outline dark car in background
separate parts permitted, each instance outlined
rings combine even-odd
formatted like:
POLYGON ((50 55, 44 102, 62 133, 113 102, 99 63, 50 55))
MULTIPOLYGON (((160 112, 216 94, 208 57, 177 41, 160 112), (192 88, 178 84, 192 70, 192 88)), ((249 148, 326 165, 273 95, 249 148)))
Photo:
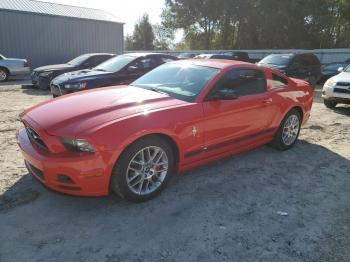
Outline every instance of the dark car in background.
POLYGON ((75 58, 72 60, 64 64, 49 65, 41 67, 34 69, 31 75, 32 83, 36 86, 41 89, 49 89, 51 80, 60 75, 69 72, 83 69, 92 68, 111 58, 115 56, 115 54, 103 53, 92 53, 88 54, 84 54, 75 58))
POLYGON ((186 52, 184 53, 180 53, 177 57, 182 60, 185 59, 189 59, 193 58, 199 54, 194 53, 186 52))
POLYGON ((350 60, 349 62, 337 62, 326 64, 323 66, 321 74, 321 78, 319 79, 319 83, 321 84, 325 83, 328 79, 338 74, 350 64, 350 60))
POLYGON ((170 55, 150 53, 130 53, 115 57, 101 64, 95 68, 71 72, 60 76, 54 79, 51 83, 51 92, 54 98, 55 97, 79 91, 95 88, 118 85, 127 85, 153 69, 164 63, 177 60, 178 58, 170 55))
POLYGON ((257 63, 260 65, 263 65, 272 68, 276 69, 288 76, 308 81, 314 88, 321 76, 321 64, 317 56, 311 53, 290 53, 288 54, 272 54, 267 56, 257 63))
POLYGON ((225 52, 227 53, 215 54, 201 54, 194 57, 196 59, 217 59, 234 60, 246 62, 250 62, 250 60, 247 52, 225 52))

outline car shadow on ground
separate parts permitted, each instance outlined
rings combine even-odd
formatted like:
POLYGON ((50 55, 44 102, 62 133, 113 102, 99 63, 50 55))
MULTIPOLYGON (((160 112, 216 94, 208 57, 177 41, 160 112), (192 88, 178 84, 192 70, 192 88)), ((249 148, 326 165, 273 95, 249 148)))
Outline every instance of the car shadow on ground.
POLYGON ((29 176, 25 176, 7 190, 1 198, 0 211, 1 228, 0 241, 0 252, 5 260, 20 261, 29 257, 39 261, 54 257, 59 260, 76 261, 87 259, 92 262, 112 258, 116 261, 165 261, 221 261, 228 258, 235 258, 239 261, 254 261, 257 257, 264 261, 317 261, 321 258, 325 261, 349 256, 350 233, 342 225, 349 225, 349 212, 350 160, 324 147, 301 140, 291 150, 283 152, 278 151, 266 146, 195 169, 180 176, 176 176, 162 194, 154 200, 140 204, 134 204, 120 199, 113 195, 99 198, 86 198, 66 196, 45 189, 29 176), (16 252, 18 245, 26 252, 16 252))

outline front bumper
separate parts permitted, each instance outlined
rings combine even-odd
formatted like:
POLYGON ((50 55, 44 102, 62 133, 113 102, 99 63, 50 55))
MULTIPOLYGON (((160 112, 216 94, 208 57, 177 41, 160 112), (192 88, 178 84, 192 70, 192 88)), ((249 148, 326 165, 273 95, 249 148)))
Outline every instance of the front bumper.
POLYGON ((27 168, 30 174, 31 174, 45 186, 55 191, 78 196, 103 196, 108 194, 109 190, 109 181, 111 170, 105 162, 102 157, 96 154, 63 153, 59 154, 54 154, 39 148, 31 142, 24 127, 17 132, 17 140, 21 152, 24 157, 27 168))
POLYGON ((340 86, 336 85, 333 87, 324 86, 322 90, 322 98, 329 100, 338 101, 340 102, 338 103, 350 103, 350 86, 348 87, 340 86))
POLYGON ((49 89, 50 85, 50 83, 51 79, 47 77, 42 77, 36 73, 34 71, 31 75, 32 84, 35 86, 39 87, 41 89, 49 89))
POLYGON ((51 83, 50 87, 52 95, 55 97, 56 97, 72 93, 80 91, 80 90, 71 89, 67 89, 57 84, 51 83))

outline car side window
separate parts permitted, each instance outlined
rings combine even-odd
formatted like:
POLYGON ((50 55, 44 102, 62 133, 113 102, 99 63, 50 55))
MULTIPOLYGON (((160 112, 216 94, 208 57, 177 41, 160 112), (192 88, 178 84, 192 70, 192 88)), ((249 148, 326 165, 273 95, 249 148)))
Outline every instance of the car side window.
POLYGON ((162 62, 160 63, 165 63, 174 61, 177 59, 170 57, 164 56, 160 56, 162 57, 159 57, 159 60, 162 62))
POLYGON ((136 61, 131 65, 134 66, 141 70, 145 70, 154 68, 156 65, 156 63, 154 59, 152 58, 144 58, 140 59, 136 61))
POLYGON ((279 76, 276 74, 272 73, 272 88, 282 88, 287 86, 288 84, 288 80, 286 78, 279 76))
POLYGON ((264 72, 260 70, 250 69, 235 69, 225 74, 219 81, 215 88, 215 92, 221 89, 232 89, 236 92, 238 96, 244 96, 262 93, 266 92, 266 80, 264 72))
POLYGON ((91 59, 90 63, 93 67, 98 65, 110 58, 112 57, 110 56, 101 55, 99 56, 95 56, 91 59))

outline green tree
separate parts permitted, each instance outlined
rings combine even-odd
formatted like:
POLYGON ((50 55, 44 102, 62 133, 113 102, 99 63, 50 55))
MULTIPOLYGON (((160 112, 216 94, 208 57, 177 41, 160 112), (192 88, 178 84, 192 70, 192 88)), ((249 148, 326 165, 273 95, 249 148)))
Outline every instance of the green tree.
POLYGON ((125 41, 125 48, 128 50, 154 50, 154 39, 155 39, 154 35, 153 28, 149 21, 149 16, 145 13, 134 26, 134 30, 132 35, 127 35, 125 41))
POLYGON ((276 48, 321 48, 350 47, 350 0, 273 0, 167 0, 164 12, 167 16, 163 20, 165 26, 174 30, 183 28, 185 35, 181 47, 185 46, 192 49, 227 49, 276 48))

